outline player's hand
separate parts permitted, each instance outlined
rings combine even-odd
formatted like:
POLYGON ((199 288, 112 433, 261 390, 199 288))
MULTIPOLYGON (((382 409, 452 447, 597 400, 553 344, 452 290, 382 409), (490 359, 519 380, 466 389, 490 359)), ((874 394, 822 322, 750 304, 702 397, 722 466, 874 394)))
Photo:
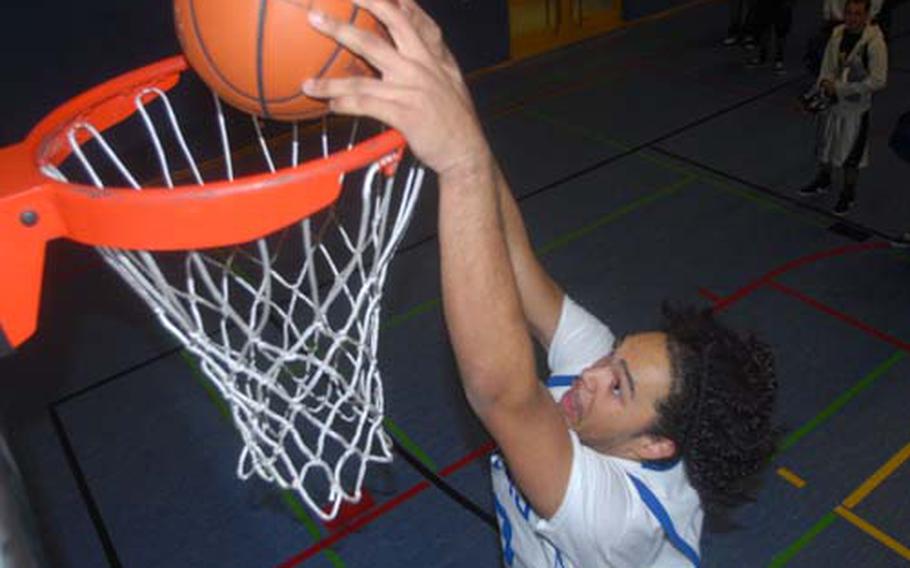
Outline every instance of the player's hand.
POLYGON ((399 0, 399 4, 385 0, 353 0, 356 4, 369 11, 387 28, 393 44, 374 34, 316 12, 311 12, 311 23, 315 29, 334 39, 354 53, 362 57, 380 72, 381 78, 363 77, 307 80, 304 84, 304 92, 310 96, 328 99, 331 111, 341 114, 373 117, 400 131, 405 137, 415 155, 441 176, 466 176, 491 164, 490 152, 457 64, 443 41, 438 26, 411 0, 399 0))
POLYGON ((397 0, 402 10, 409 19, 414 29, 423 41, 432 55, 440 62, 443 69, 448 74, 454 85, 459 88, 467 100, 471 103, 471 98, 456 60, 445 43, 441 30, 428 14, 419 6, 415 0, 397 0))

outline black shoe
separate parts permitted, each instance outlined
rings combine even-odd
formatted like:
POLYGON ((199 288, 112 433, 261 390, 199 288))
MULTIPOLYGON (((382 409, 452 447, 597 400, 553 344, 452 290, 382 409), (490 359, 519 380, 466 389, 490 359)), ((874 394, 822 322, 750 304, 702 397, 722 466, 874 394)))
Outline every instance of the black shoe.
POLYGON ((854 204, 854 199, 846 197, 842 195, 838 200, 833 210, 834 214, 841 217, 845 216, 852 208, 854 204))
POLYGON ((827 193, 831 181, 826 182, 823 180, 817 178, 799 190, 798 189, 797 194, 804 197, 813 197, 822 195, 827 193))
POLYGON ((736 45, 740 42, 740 38, 735 35, 728 35, 722 42, 722 46, 727 47, 731 47, 736 45))
POLYGON ((782 74, 787 73, 782 59, 776 59, 773 64, 773 69, 776 74, 782 74))
POLYGON ((910 247, 910 231, 907 231, 892 240, 891 243, 894 247, 905 248, 910 247))
POLYGON ((747 35, 742 38, 742 45, 745 49, 749 51, 753 50, 757 47, 757 43, 754 37, 747 35))
POLYGON ((766 61, 765 57, 759 55, 755 55, 746 59, 746 69, 753 69, 761 67, 765 65, 766 61))

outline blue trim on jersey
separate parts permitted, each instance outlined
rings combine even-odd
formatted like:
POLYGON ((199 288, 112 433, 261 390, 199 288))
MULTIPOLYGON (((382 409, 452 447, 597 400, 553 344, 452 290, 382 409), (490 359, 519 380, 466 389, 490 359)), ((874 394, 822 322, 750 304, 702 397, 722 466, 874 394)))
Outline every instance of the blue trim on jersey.
POLYGON ((575 375, 554 375, 550 376, 546 382, 546 386, 549 388, 562 387, 567 387, 571 386, 578 377, 575 375))
POLYGON ((671 544, 681 553, 689 559, 696 568, 700 566, 700 560, 696 551, 678 534, 668 513, 657 497, 642 481, 632 474, 627 474, 638 491, 644 502, 658 520, 671 544))
POLYGON ((494 504, 500 531, 500 538, 502 545, 503 559, 506 565, 510 567, 514 564, 515 555, 512 544, 513 529, 507 512, 505 508, 494 493, 493 496, 494 504))
POLYGON ((681 462, 678 457, 677 459, 660 461, 646 461, 641 464, 644 469, 655 471, 666 471, 671 469, 681 462))
POLYGON ((566 565, 564 563, 561 550, 554 545, 553 546, 556 553, 554 568, 566 568, 566 565))

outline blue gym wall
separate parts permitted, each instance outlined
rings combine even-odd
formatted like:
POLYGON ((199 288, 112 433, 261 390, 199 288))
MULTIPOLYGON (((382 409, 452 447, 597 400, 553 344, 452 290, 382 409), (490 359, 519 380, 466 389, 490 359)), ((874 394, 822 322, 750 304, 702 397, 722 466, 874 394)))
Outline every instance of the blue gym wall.
MULTIPOLYGON (((165 0, 93 0, 89 2, 64 2, 60 0, 26 0, 9 6, 0 26, 0 76, 4 85, 0 92, 0 104, 4 110, 0 126, 0 146, 20 141, 35 123, 59 104, 99 82, 128 70, 178 52, 179 48, 172 26, 171 3, 165 0)), ((506 0, 420 0, 421 4, 440 22, 459 61, 467 71, 500 62, 509 56, 508 15, 506 0)))

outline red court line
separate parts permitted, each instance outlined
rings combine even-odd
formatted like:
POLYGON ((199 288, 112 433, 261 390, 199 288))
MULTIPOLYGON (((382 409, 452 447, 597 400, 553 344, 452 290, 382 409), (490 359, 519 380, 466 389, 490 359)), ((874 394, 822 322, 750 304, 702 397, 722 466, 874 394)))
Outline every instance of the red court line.
POLYGON ((874 242, 857 245, 848 245, 819 252, 795 259, 769 272, 716 303, 715 310, 720 311, 729 307, 754 292, 758 289, 771 283, 778 277, 788 272, 814 263, 824 259, 891 247, 887 242, 874 242))
POLYGON ((698 289, 698 293, 712 303, 716 305, 722 301, 722 297, 710 290, 702 287, 698 289))
MULTIPOLYGON (((788 272, 825 259, 890 247, 885 241, 865 244, 842 246, 800 257, 772 270, 726 297, 722 297, 704 288, 699 288, 699 293, 714 303, 714 311, 720 311, 747 297, 761 287, 768 286, 788 294, 873 336, 883 340, 906 351, 910 351, 910 345, 832 308, 828 307, 809 297, 774 281, 774 279, 788 272)), ((397 507, 421 493, 431 486, 428 482, 422 481, 390 500, 364 514, 342 530, 324 539, 307 549, 278 565, 278 568, 290 568, 297 565, 397 507)), ((447 476, 494 450, 494 442, 489 442, 440 471, 440 475, 447 476)))
MULTIPOLYGON (((430 483, 426 481, 421 481, 378 507, 367 512, 336 533, 329 536, 303 551, 279 564, 277 568, 289 568, 294 567, 332 545, 381 516, 391 511, 431 487, 430 483)), ((440 471, 441 476, 449 476, 465 466, 490 453, 497 446, 492 442, 488 442, 440 471)))
POLYGON ((853 327, 904 351, 910 352, 910 344, 875 328, 849 315, 828 306, 811 297, 799 291, 777 282, 767 282, 768 286, 797 299, 802 302, 853 327))

